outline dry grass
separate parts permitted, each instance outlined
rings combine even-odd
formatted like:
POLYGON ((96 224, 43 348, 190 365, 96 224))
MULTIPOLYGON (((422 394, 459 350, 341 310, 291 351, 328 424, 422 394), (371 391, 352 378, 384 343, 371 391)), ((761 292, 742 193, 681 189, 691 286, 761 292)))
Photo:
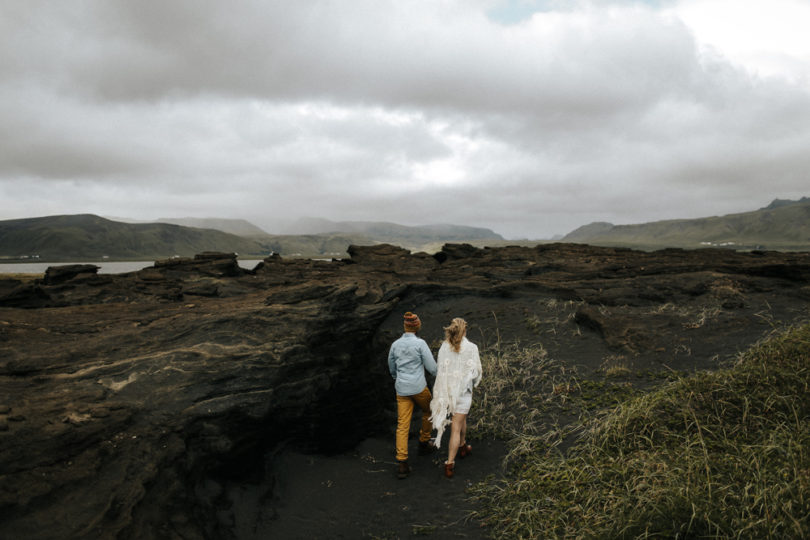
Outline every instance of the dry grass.
POLYGON ((527 316, 525 320, 526 325, 534 334, 549 334, 556 335, 563 330, 564 327, 573 320, 577 309, 584 302, 580 301, 563 301, 553 298, 540 301, 538 304, 541 309, 543 316, 536 313, 527 316))
POLYGON ((692 329, 701 328, 709 322, 717 318, 722 313, 722 309, 716 306, 704 307, 690 320, 682 324, 684 328, 692 329))
MULTIPOLYGON (((805 538, 810 534, 810 324, 766 341, 743 354, 733 368, 682 378, 650 393, 628 399, 612 409, 585 420, 578 441, 564 453, 558 448, 571 435, 571 428, 542 436, 535 432, 515 439, 521 446, 513 451, 523 462, 506 482, 478 484, 473 491, 486 509, 477 516, 489 525, 494 538, 805 538)), ((501 358, 496 361, 509 366, 514 360, 501 358)))
POLYGON ((542 344, 525 347, 517 343, 504 346, 498 341, 494 346, 482 351, 481 357, 484 376, 480 385, 474 393, 475 409, 470 419, 469 437, 474 438, 498 438, 506 440, 510 449, 504 461, 505 468, 520 466, 524 458, 546 450, 555 443, 549 435, 559 433, 562 428, 558 424, 561 417, 581 420, 574 423, 570 429, 577 429, 583 417, 589 417, 595 411, 616 405, 638 391, 629 382, 618 383, 603 381, 582 380, 575 370, 550 357, 542 344))
POLYGON ((623 355, 610 355, 604 359, 600 367, 600 371, 603 372, 606 378, 624 378, 628 377, 633 373, 629 366, 627 358, 623 355))
POLYGON ((525 424, 523 419, 529 409, 541 408, 548 398, 547 394, 553 386, 557 378, 562 377, 560 366, 549 358, 546 350, 540 344, 530 348, 521 347, 517 344, 503 347, 499 344, 494 348, 482 351, 481 358, 484 375, 481 383, 474 394, 476 401, 475 423, 470 426, 470 431, 481 437, 492 436, 502 438, 509 438, 515 433, 524 431, 536 432, 539 426, 531 423, 525 424))
POLYGON ((0 279, 7 279, 20 281, 25 283, 29 283, 44 277, 44 273, 6 273, 4 274, 0 274, 0 279))
POLYGON ((741 296, 743 292, 743 288, 740 283, 729 278, 725 277, 716 280, 710 284, 710 290, 713 295, 720 298, 737 298, 741 296))

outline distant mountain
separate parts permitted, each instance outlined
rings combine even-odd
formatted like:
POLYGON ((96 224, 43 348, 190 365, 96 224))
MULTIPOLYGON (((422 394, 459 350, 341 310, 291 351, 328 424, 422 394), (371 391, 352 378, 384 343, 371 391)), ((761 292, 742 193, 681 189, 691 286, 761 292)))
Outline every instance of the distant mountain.
POLYGON ((411 249, 418 249, 433 244, 485 241, 489 240, 495 242, 504 240, 502 236, 487 228, 445 224, 418 226, 409 226, 386 222, 349 221, 337 222, 319 218, 301 218, 287 228, 287 232, 293 234, 319 234, 328 233, 337 234, 360 235, 375 242, 391 243, 411 249))
POLYGON ((662 221, 631 225, 614 225, 602 222, 594 223, 578 228, 564 237, 561 241, 608 246, 622 246, 643 249, 655 249, 665 247, 695 248, 716 246, 743 249, 810 250, 810 198, 804 197, 797 201, 775 199, 769 206, 755 211, 707 218, 662 221))
POLYGON ((41 217, 0 221, 0 260, 19 260, 35 258, 42 261, 154 260, 176 256, 190 256, 205 251, 237 252, 242 258, 262 258, 271 253, 278 253, 285 257, 336 258, 346 257, 349 245, 371 245, 379 243, 391 243, 415 251, 437 251, 446 242, 465 242, 494 245, 504 240, 489 229, 449 225, 410 227, 389 223, 353 222, 336 223, 323 220, 318 226, 314 220, 303 230, 331 230, 311 234, 271 235, 243 220, 198 219, 190 218, 164 220, 201 226, 186 226, 173 223, 128 223, 88 214, 41 217), (243 235, 225 233, 215 227, 238 231, 243 235))
POLYGON ((268 250, 286 257, 335 258, 343 258, 348 256, 347 250, 350 245, 372 245, 377 243, 359 235, 352 236, 339 234, 288 235, 267 235, 256 239, 268 250))
POLYGON ((759 210, 770 210, 781 207, 807 203, 810 202, 810 198, 806 197, 802 197, 802 198, 796 201, 791 200, 787 199, 775 199, 766 207, 759 210))
POLYGON ((208 218, 201 218, 187 217, 185 218, 161 218, 156 221, 159 223, 167 223, 190 227, 206 229, 212 229, 240 236, 248 236, 265 235, 269 233, 246 220, 242 219, 208 218))
POLYGON ((177 256, 190 256, 205 251, 237 252, 242 256, 264 257, 268 249, 257 241, 211 229, 200 229, 164 223, 123 223, 88 214, 54 216, 0 221, 0 259, 15 259, 36 257, 44 261, 80 261, 109 259, 116 260, 150 260, 177 256))
POLYGON ((591 239, 600 237, 601 235, 608 234, 615 228, 615 225, 607 222, 595 222, 582 226, 559 239, 563 242, 575 242, 584 243, 591 239))
POLYGON ((106 219, 119 222, 132 224, 155 223, 165 223, 204 229, 212 229, 240 236, 248 236, 265 235, 269 233, 248 221, 243 219, 211 218, 198 218, 194 217, 176 218, 162 218, 155 220, 139 220, 127 218, 108 216, 102 216, 106 219))

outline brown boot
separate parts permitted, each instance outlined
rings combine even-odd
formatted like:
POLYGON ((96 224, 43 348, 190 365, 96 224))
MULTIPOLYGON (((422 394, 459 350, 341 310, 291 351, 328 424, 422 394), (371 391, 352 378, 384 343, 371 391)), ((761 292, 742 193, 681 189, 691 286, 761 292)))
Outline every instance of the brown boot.
POLYGON ((450 478, 452 478, 454 474, 454 470, 455 462, 451 463, 445 462, 445 466, 444 471, 445 477, 450 478))
POLYGON ((398 465, 397 476, 398 479, 403 479, 407 478, 410 472, 410 468, 407 461, 398 461, 398 465))
POLYGON ((458 454, 460 458, 464 458, 471 454, 472 452, 472 448, 470 444, 464 443, 459 446, 458 454))

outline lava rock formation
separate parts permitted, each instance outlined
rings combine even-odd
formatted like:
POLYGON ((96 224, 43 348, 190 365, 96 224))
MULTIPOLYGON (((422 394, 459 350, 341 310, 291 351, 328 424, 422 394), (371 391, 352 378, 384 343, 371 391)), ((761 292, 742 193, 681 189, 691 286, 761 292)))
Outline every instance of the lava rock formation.
POLYGON ((312 452, 333 453, 353 446, 373 431, 392 427, 393 390, 385 359, 388 345, 401 331, 401 313, 416 310, 423 321, 423 335, 435 349, 450 318, 464 315, 484 348, 496 339, 542 340, 549 353, 584 370, 594 369, 607 354, 622 354, 634 365, 662 365, 678 370, 711 369, 768 332, 772 326, 808 318, 810 254, 714 250, 646 252, 568 244, 478 249, 468 245, 447 245, 435 257, 387 245, 349 248, 351 259, 327 261, 268 258, 251 271, 239 268, 234 254, 206 253, 191 259, 160 261, 141 271, 117 275, 97 274, 94 266, 52 267, 41 281, 0 280, 0 538, 232 538, 235 506, 227 487, 235 482, 254 482, 272 497, 273 477, 267 457, 289 445, 312 452))

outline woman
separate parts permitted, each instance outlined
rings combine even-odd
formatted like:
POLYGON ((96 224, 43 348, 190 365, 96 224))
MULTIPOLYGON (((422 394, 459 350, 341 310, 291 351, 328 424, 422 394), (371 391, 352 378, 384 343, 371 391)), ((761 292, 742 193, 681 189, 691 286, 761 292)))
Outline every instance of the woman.
POLYGON ((456 454, 463 458, 471 453, 472 448, 466 441, 466 423, 472 399, 472 389, 480 383, 482 371, 477 345, 466 339, 467 322, 461 318, 454 318, 449 326, 445 328, 445 339, 440 348, 438 355, 438 368, 431 405, 433 427, 438 431, 435 441, 438 448, 445 427, 451 423, 451 432, 448 451, 448 458, 445 464, 445 477, 453 478, 456 454))

